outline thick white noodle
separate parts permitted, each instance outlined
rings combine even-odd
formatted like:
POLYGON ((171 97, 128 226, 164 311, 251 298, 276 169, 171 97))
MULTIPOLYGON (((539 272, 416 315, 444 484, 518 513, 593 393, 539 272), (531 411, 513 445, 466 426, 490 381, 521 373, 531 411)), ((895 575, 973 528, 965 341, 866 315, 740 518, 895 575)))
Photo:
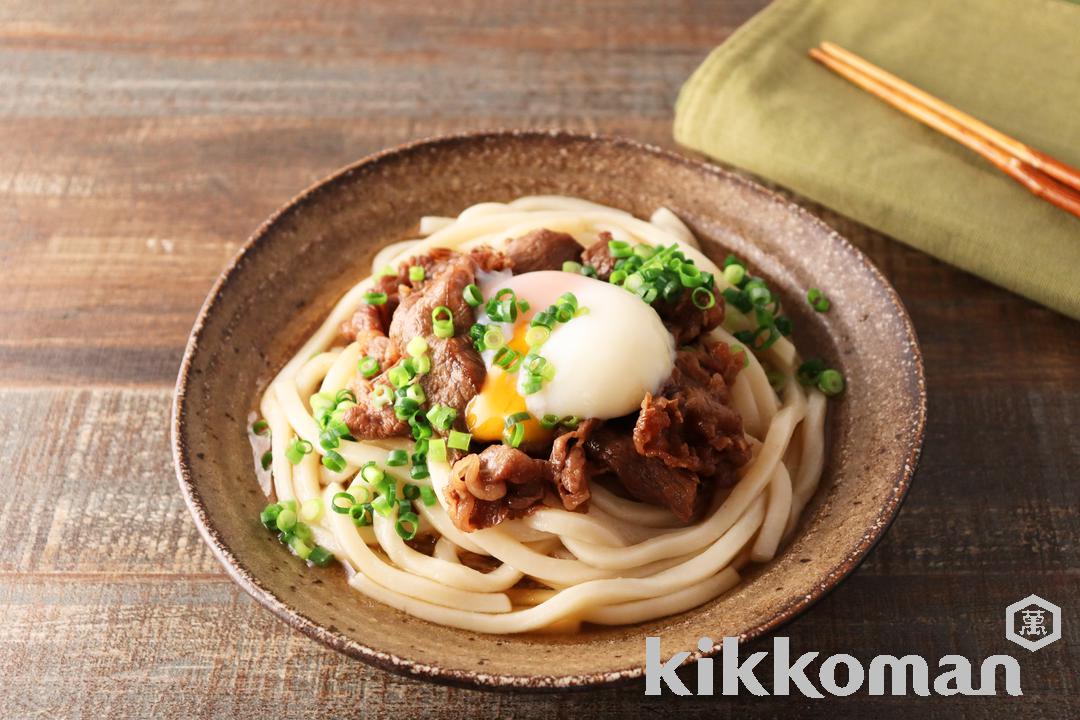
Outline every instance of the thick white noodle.
MULTIPOLYGON (((765 562, 778 554, 819 484, 824 458, 825 397, 814 389, 807 393, 793 378, 799 355, 785 337, 761 355, 786 377, 780 398, 771 386, 760 358, 747 348, 747 364, 731 387, 731 402, 741 416, 754 455, 729 491, 718 492, 704 518, 685 526, 668 510, 624 498, 595 481, 587 513, 548 507, 488 529, 466 534, 454 526, 446 509, 444 490, 449 478, 449 466, 429 460, 430 479, 410 480, 407 468, 385 466, 387 451, 412 447, 408 440, 342 441, 337 450, 348 463, 344 471, 335 473, 322 465, 318 426, 307 400, 316 391, 336 393, 356 380, 359 344, 338 345, 339 327, 354 313, 372 282, 368 277, 346 293, 325 320, 269 384, 259 408, 270 427, 274 494, 279 500, 323 498, 324 512, 310 523, 317 542, 332 550, 348 569, 351 587, 374 599, 433 622, 480 632, 499 633, 563 630, 585 622, 608 625, 634 623, 687 611, 723 594, 739 582, 738 569, 751 561, 765 562), (346 487, 360 493, 359 467, 373 460, 401 486, 406 482, 434 487, 438 501, 429 507, 418 499, 410 502, 420 520, 418 534, 436 538, 431 556, 417 550, 396 533, 396 514, 375 517, 372 526, 357 527, 349 515, 330 511, 331 497, 346 487), (311 442, 313 450, 294 466, 286 458, 286 449, 298 438, 311 442), (500 564, 484 573, 462 563, 461 553, 476 553, 500 564), (533 587, 516 587, 524 577, 534 581, 533 587)), ((422 217, 418 239, 388 245, 375 257, 373 272, 438 247, 464 249, 486 244, 499 248, 513 238, 540 227, 569 232, 583 245, 590 245, 603 232, 630 243, 678 244, 688 258, 716 276, 718 291, 727 287, 719 268, 701 252, 692 233, 676 215, 660 207, 648 223, 622 211, 577 198, 533 196, 506 203, 484 203, 467 208, 456 218, 422 217)), ((725 325, 712 333, 714 340, 741 346, 731 333, 751 326, 750 320, 730 307, 725 325)))

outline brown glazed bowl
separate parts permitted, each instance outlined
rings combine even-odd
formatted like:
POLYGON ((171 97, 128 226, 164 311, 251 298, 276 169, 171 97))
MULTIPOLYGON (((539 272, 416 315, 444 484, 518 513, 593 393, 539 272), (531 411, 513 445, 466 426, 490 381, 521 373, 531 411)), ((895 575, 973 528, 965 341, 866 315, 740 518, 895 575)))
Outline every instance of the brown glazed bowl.
POLYGON ((661 635, 664 658, 686 649, 696 658, 698 637, 755 639, 799 615, 854 569, 894 519, 915 470, 924 433, 925 389, 921 357, 912 325, 895 291, 863 254, 812 215, 759 186, 718 168, 627 140, 554 132, 497 132, 446 137, 407 145, 365 158, 302 193, 261 226, 215 284, 197 318, 178 374, 172 431, 179 483, 201 534, 238 585, 292 626, 344 653, 394 672, 444 683, 494 688, 559 689, 611 684, 643 675, 645 636, 661 635), (529 194, 565 194, 612 205, 646 218, 659 206, 667 206, 689 224, 713 259, 734 251, 780 293, 796 326, 795 339, 805 356, 818 355, 843 371, 849 383, 845 395, 830 403, 827 462, 822 485, 792 543, 770 563, 751 572, 745 582, 721 598, 688 612, 635 626, 591 629, 576 635, 489 636, 438 626, 410 617, 350 590, 340 568, 309 568, 286 552, 257 522, 266 501, 255 478, 245 422, 262 388, 347 288, 368 274, 374 253, 388 243, 411 236, 421 215, 452 215, 480 201, 506 201, 529 194), (807 305, 804 292, 820 286, 832 300, 831 312, 816 315, 807 305))

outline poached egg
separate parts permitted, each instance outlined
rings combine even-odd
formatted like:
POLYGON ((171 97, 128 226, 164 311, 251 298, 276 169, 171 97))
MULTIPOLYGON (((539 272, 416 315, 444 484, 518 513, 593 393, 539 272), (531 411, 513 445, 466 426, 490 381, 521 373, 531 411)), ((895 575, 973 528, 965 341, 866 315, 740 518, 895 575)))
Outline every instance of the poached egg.
POLYGON ((554 375, 532 394, 523 393, 525 373, 521 363, 511 372, 494 363, 495 351, 489 349, 481 352, 488 372, 481 390, 466 407, 466 421, 471 434, 478 440, 495 442, 503 436, 506 418, 527 411, 532 418, 524 423, 524 442, 546 440, 553 431, 542 428, 538 420, 544 416, 610 419, 636 411, 647 393, 656 393, 673 371, 675 351, 674 341, 653 308, 628 291, 603 281, 570 272, 540 271, 513 276, 508 273, 495 273, 477 279, 483 298, 490 298, 505 288, 513 291, 518 301, 526 301, 530 306, 511 323, 493 322, 480 305, 476 322, 501 328, 507 346, 524 357, 531 351, 543 357, 554 369, 554 375), (576 296, 579 311, 570 321, 557 323, 544 343, 529 348, 525 338, 535 314, 556 303, 566 292, 576 296))

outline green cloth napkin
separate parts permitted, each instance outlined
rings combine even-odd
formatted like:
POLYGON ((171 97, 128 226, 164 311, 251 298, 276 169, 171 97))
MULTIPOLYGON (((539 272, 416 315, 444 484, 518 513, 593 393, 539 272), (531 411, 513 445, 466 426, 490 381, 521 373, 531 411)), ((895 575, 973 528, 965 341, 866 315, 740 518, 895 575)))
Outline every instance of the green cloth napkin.
POLYGON ((678 143, 770 179, 926 252, 1080 320, 1080 220, 1034 196, 977 155, 896 110, 808 58, 807 50, 829 39, 1015 137, 1074 166, 1080 166, 1080 6, 1058 0, 777 0, 715 49, 682 88, 677 102, 674 133, 678 143))

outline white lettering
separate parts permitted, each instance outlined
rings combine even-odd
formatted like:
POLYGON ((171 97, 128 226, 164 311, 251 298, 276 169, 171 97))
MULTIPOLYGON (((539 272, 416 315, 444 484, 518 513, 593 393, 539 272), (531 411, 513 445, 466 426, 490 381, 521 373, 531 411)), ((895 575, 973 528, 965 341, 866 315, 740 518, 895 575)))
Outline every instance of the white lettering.
POLYGON ((763 696, 768 694, 754 674, 754 667, 767 656, 768 652, 760 651, 752 654, 740 665, 738 655, 738 640, 733 637, 725 637, 722 647, 723 681, 723 695, 738 695, 740 682, 754 695, 763 696))
POLYGON ((671 691, 678 695, 689 695, 690 693, 675 671, 690 655, 689 651, 684 651, 676 654, 661 666, 660 645, 660 637, 646 637, 646 661, 645 668, 646 686, 645 695, 661 695, 661 680, 665 683, 671 691))
POLYGON ((843 654, 838 654, 829 657, 824 660, 819 671, 819 679, 823 688, 831 694, 839 696, 847 696, 853 694, 862 686, 864 678, 864 670, 860 662, 851 655, 843 654), (842 686, 837 683, 835 673, 837 666, 842 663, 848 668, 848 679, 847 684, 842 686))

